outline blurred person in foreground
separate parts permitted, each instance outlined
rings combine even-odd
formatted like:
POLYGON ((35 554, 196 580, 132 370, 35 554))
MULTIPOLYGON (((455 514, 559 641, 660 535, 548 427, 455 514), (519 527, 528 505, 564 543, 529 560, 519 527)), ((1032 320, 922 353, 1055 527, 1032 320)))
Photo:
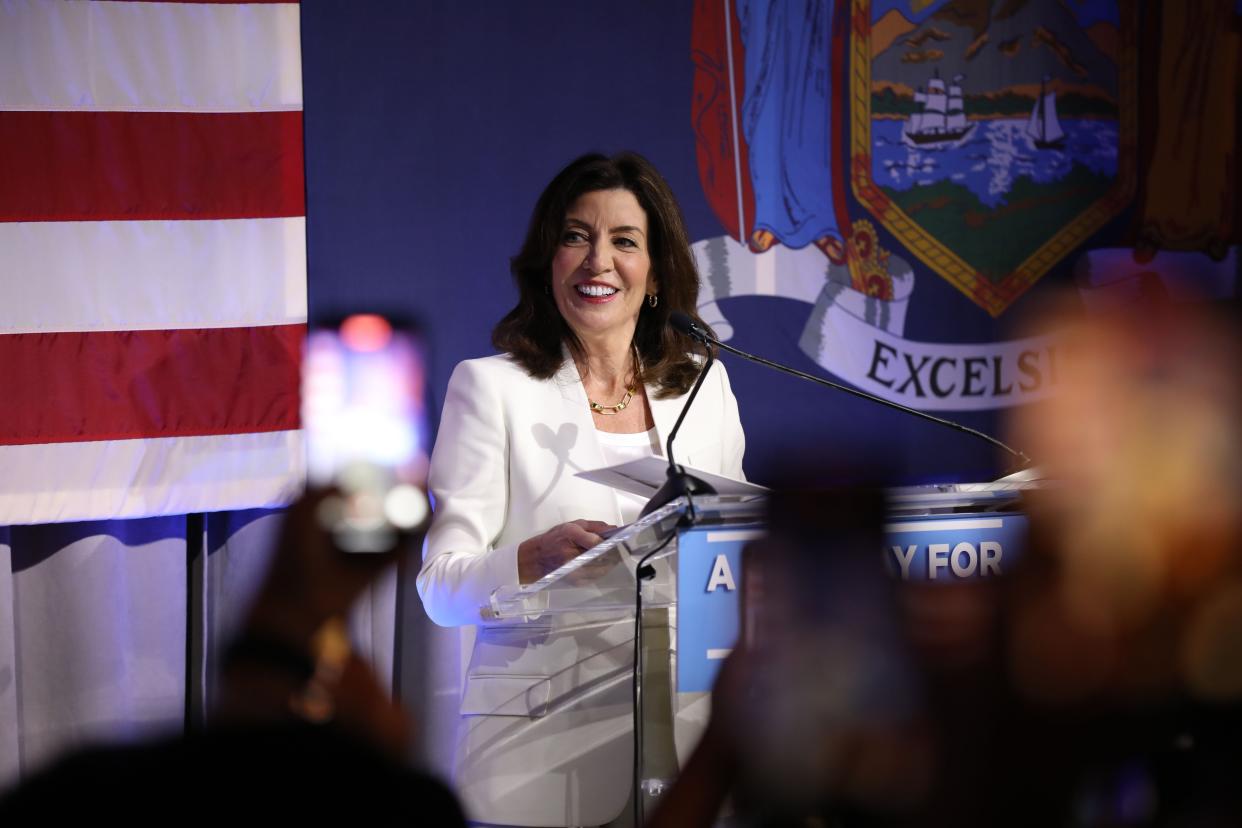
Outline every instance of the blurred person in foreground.
MULTIPOLYGON (((736 825, 925 826, 1234 826, 1242 824, 1242 485, 1242 363, 1236 319, 1219 308, 1154 303, 1089 320, 1061 309, 1042 319, 1065 337, 1058 395, 1014 413, 1011 438, 1041 464, 1049 483, 1025 502, 1032 532, 1025 555, 1001 580, 899 583, 889 602, 875 584, 876 570, 854 569, 853 590, 871 596, 878 615, 810 608, 784 619, 788 629, 764 650, 740 646, 719 676, 709 731, 651 822, 656 828, 714 825, 722 803, 732 795, 736 825), (836 614, 835 633, 808 653, 807 621, 836 614), (771 748, 773 720, 801 722, 801 733, 786 727, 786 756, 771 748), (872 680, 873 694, 842 694, 861 677, 887 677, 904 688, 872 680), (773 686, 774 669, 783 659, 801 667, 783 674, 793 688, 773 686), (885 613, 905 631, 899 647, 886 632, 885 613), (868 659, 839 644, 865 641, 868 659)), ((765 593, 806 566, 762 547, 747 551, 745 569, 760 571, 765 593)), ((804 511, 807 550, 839 554, 814 538, 831 527, 804 511)), ((779 588, 787 607, 797 606, 797 582, 779 588)))
POLYGON ((197 821, 258 817, 315 823, 331 817, 378 824, 465 825, 454 795, 441 783, 406 766, 404 759, 410 725, 406 714, 381 685, 368 665, 350 650, 341 620, 360 593, 409 549, 414 538, 405 535, 391 551, 375 554, 347 554, 335 547, 317 514, 328 493, 310 493, 288 509, 266 578, 222 665, 221 700, 204 729, 179 737, 138 745, 83 749, 27 780, 0 802, 0 824, 17 824, 79 814, 110 815, 145 824, 187 817, 197 821))
POLYGON ((1145 295, 1130 305, 1086 318, 1063 310, 1052 312, 1052 326, 1065 330, 1059 393, 1042 404, 1015 411, 1012 433, 1057 483, 1034 494, 1030 507, 1033 556, 1008 596, 1005 653, 1007 676, 1016 698, 1058 727, 1031 728, 1031 748, 1050 760, 1069 751, 1074 810, 1085 825, 1242 825, 1242 633, 1242 351, 1235 305, 1173 304, 1166 297, 1145 295))
MULTIPOLYGON (((448 385, 428 482, 437 504, 417 585, 428 615, 441 626, 463 626, 462 647, 470 655, 463 680, 454 781, 471 818, 490 823, 551 826, 604 824, 618 817, 630 795, 633 620, 621 611, 608 618, 546 614, 524 622, 484 623, 480 612, 497 588, 534 583, 602 540, 601 533, 637 519, 645 499, 576 477, 576 473, 660 454, 702 365, 689 340, 668 325, 669 314, 681 311, 706 329, 696 313, 699 280, 682 217, 669 185, 647 160, 630 152, 615 156, 583 155, 557 174, 537 200, 522 248, 511 263, 519 300, 492 332, 499 355, 459 363, 448 385)), ((714 363, 680 431, 677 459, 700 470, 741 478, 744 441, 737 406, 724 368, 714 363)), ((671 708, 666 686, 660 703, 647 706, 671 708)))

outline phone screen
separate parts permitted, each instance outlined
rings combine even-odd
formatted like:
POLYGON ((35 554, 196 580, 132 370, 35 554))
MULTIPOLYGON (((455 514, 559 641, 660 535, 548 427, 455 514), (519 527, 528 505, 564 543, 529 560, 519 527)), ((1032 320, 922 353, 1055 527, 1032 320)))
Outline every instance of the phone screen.
POLYGON ((303 368, 302 403, 303 427, 306 435, 308 476, 311 486, 335 488, 338 494, 327 499, 320 516, 342 549, 353 552, 379 552, 392 548, 399 531, 415 528, 429 516, 425 488, 428 459, 428 430, 425 395, 424 345, 413 327, 379 314, 365 313, 313 324, 308 332, 303 368))

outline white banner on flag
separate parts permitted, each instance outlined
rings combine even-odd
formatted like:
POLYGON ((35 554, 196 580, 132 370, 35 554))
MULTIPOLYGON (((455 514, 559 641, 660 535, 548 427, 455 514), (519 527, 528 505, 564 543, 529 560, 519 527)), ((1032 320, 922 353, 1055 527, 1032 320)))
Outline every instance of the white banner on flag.
POLYGON ((728 236, 697 241, 693 246, 703 283, 699 313, 724 342, 733 336, 733 328, 716 300, 741 296, 772 296, 800 300, 812 305, 799 342, 801 350, 828 372, 871 394, 921 410, 957 411, 998 409, 1042 399, 1056 387, 1058 351, 1056 335, 976 344, 923 342, 904 337, 906 313, 914 287, 914 275, 907 262, 894 255, 887 260, 893 296, 885 300, 854 289, 848 267, 834 264, 815 246, 794 249, 778 246, 759 254, 728 236))

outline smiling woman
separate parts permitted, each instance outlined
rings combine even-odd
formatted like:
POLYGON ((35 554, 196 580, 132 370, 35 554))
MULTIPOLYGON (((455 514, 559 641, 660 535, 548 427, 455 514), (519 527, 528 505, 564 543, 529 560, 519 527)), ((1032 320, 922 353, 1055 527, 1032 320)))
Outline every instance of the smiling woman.
POLYGON ((649 262, 650 291, 658 298, 638 315, 633 334, 645 381, 656 386, 659 397, 680 394, 688 390, 697 373, 697 365, 685 349, 685 342, 666 324, 671 312, 680 311, 699 321, 696 310, 699 287, 698 276, 681 213, 669 187, 657 170, 645 159, 634 153, 623 153, 612 158, 589 154, 574 161, 554 178, 536 204, 523 246, 510 265, 519 293, 519 303, 502 319, 493 333, 493 344, 501 351, 512 354, 533 377, 550 379, 562 365, 564 346, 579 360, 584 356, 583 344, 562 313, 559 301, 549 301, 555 264, 564 256, 569 264, 599 267, 594 248, 588 210, 609 206, 618 208, 630 198, 629 207, 637 206, 642 216, 623 210, 616 226, 601 229, 623 231, 608 238, 609 246, 626 250, 631 243, 639 244, 649 262))
POLYGON ((632 192, 624 189, 611 189, 585 193, 572 204, 565 219, 565 229, 552 263, 551 285, 552 293, 561 316, 588 353, 627 352, 644 302, 649 297, 655 303, 658 289, 651 275, 651 262, 648 254, 646 216, 632 192))
MULTIPOLYGON (((511 264, 520 299, 492 333, 501 355, 460 363, 449 382, 429 482, 438 505, 417 585, 429 616, 439 624, 467 626, 462 642, 472 653, 465 673, 454 780, 472 818, 497 825, 600 825, 616 818, 630 794, 627 769, 631 762, 629 677, 632 664, 633 618, 541 617, 524 624, 482 625, 479 611, 497 588, 536 581, 600 541, 602 531, 637 518, 643 500, 576 477, 577 472, 662 453, 661 448, 702 365, 666 320, 676 310, 703 324, 695 313, 699 282, 679 209, 666 182, 644 158, 628 153, 611 158, 587 154, 555 176, 535 206, 525 243, 511 264)), ((744 442, 736 404, 723 366, 713 365, 682 432, 696 436, 683 459, 706 471, 741 477, 744 442)))

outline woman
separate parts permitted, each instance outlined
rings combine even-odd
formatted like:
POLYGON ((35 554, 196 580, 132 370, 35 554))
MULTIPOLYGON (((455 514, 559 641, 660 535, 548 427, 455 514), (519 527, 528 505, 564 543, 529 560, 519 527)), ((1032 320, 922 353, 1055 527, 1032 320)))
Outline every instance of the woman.
MULTIPOLYGON (((629 153, 616 156, 584 155, 555 176, 537 202, 523 247, 512 263, 520 301, 493 331, 493 343, 503 355, 459 363, 449 382, 429 480, 437 505, 417 584, 427 612, 438 624, 466 626, 462 643, 471 653, 463 687, 455 782, 472 818, 487 822, 528 825, 601 825, 617 816, 629 795, 631 620, 592 622, 580 618, 542 617, 519 624, 482 626, 479 611, 497 587, 535 581, 601 540, 600 531, 636 519, 642 500, 576 477, 577 473, 645 455, 659 455, 700 367, 685 338, 666 324, 672 310, 695 316, 698 279, 680 212, 666 182, 645 159, 629 153)), ((744 438, 725 369, 715 364, 678 435, 677 459, 703 470, 741 477, 744 438)))

